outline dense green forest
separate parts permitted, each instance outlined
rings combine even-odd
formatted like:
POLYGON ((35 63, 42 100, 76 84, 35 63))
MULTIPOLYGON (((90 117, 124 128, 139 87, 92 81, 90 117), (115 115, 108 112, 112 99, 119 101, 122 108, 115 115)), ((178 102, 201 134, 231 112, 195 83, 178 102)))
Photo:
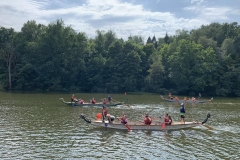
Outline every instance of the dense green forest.
POLYGON ((117 37, 113 31, 102 31, 96 30, 96 38, 88 38, 84 32, 77 32, 70 26, 66 26, 62 20, 57 20, 48 25, 38 24, 34 21, 29 21, 23 25, 20 32, 16 32, 13 28, 8 28, 0 27, 0 90, 7 90, 32 91, 47 91, 56 92, 60 91, 73 92, 104 92, 113 93, 136 92, 148 92, 162 94, 169 93, 183 95, 197 95, 199 92, 205 95, 218 96, 240 96, 240 27, 236 22, 219 24, 220 23, 212 23, 190 31, 182 30, 177 30, 175 36, 164 35, 160 38, 153 37, 149 37, 145 43, 142 37, 138 35, 129 36, 127 41, 117 37))

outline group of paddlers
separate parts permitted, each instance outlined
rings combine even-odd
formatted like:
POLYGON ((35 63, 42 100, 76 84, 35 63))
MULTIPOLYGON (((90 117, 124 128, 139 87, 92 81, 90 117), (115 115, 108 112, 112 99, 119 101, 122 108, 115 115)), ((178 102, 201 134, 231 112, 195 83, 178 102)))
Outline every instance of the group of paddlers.
MULTIPOLYGON (((170 92, 168 95, 168 99, 173 100, 174 100, 178 101, 179 99, 179 98, 175 96, 174 98, 171 94, 170 92)), ((189 100, 196 101, 196 98, 194 97, 190 98, 184 97, 183 99, 184 101, 189 100)), ((201 93, 199 93, 198 98, 199 99, 201 99, 201 93)))
MULTIPOLYGON (((84 104, 84 100, 82 98, 78 99, 76 98, 74 94, 73 94, 71 98, 71 99, 72 104, 74 102, 75 103, 84 104)), ((110 95, 108 95, 108 98, 106 98, 102 99, 102 104, 105 104, 113 102, 112 101, 112 99, 110 95)), ((97 103, 96 99, 93 97, 90 101, 90 103, 95 104, 97 103)))
MULTIPOLYGON (((101 114, 99 113, 96 115, 97 119, 102 119, 102 123, 103 121, 105 124, 105 120, 108 120, 109 123, 113 123, 113 122, 115 118, 115 117, 111 115, 108 112, 108 110, 105 105, 104 107, 103 105, 102 112, 101 114)), ((150 117, 148 113, 146 113, 143 117, 143 121, 141 121, 143 125, 151 125, 152 121, 157 118, 154 118, 150 117)), ((171 125, 173 121, 171 117, 167 112, 164 116, 164 122, 160 122, 166 125, 171 125)), ((183 103, 181 104, 180 113, 181 121, 184 125, 185 123, 184 119, 185 117, 185 108, 183 103)), ((120 122, 121 123, 127 126, 128 125, 128 121, 127 116, 123 113, 121 117, 117 117, 120 122)), ((157 117, 161 119, 161 115, 160 117, 157 117)))

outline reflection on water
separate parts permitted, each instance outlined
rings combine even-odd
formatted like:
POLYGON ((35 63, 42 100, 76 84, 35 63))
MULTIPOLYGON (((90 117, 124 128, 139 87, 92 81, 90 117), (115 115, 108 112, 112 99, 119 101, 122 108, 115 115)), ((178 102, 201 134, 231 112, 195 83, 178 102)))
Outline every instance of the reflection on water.
MULTIPOLYGON (((0 93, 2 98, 0 105, 0 159, 79 159, 177 159, 239 159, 240 128, 238 122, 240 121, 239 114, 240 109, 239 105, 218 103, 204 104, 186 104, 186 116, 188 120, 195 119, 202 121, 209 112, 212 115, 208 123, 215 130, 209 130, 202 126, 191 129, 165 132, 151 131, 134 131, 130 132, 105 128, 101 128, 87 124, 79 118, 79 114, 83 113, 88 117, 95 117, 96 113, 101 112, 101 108, 89 108, 65 106, 58 99, 64 95, 60 94, 20 94, 0 93)), ((144 97, 135 95, 128 98, 131 103, 131 107, 122 106, 113 108, 109 108, 109 112, 116 116, 120 116, 123 112, 128 115, 129 119, 135 121, 142 120, 142 115, 148 112, 153 118, 169 112, 175 121, 179 120, 179 104, 162 102, 157 95, 149 95, 145 102, 144 97), (137 103, 140 98, 141 102, 137 103)), ((124 99, 123 95, 115 95, 115 99, 124 99)), ((88 95, 81 94, 82 98, 93 97, 93 95, 88 95)), ((101 95, 94 95, 94 97, 104 97, 101 95)), ((70 95, 66 95, 65 99, 70 95)))

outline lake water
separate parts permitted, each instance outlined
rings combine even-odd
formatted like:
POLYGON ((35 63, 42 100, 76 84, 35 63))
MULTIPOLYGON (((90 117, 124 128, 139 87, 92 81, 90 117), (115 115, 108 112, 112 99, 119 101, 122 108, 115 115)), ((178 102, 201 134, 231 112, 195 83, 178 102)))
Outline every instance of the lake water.
MULTIPOLYGON (((155 131, 124 131, 97 127, 86 123, 78 117, 82 113, 90 118, 94 118, 97 113, 101 112, 101 108, 74 107, 68 106, 62 103, 58 98, 63 98, 68 102, 72 94, 65 94, 55 93, 49 94, 29 93, 12 93, 0 92, 0 159, 125 159, 152 159, 150 160, 158 159, 188 159, 193 160, 218 159, 229 159, 233 160, 240 159, 240 119, 239 115, 240 111, 240 98, 214 98, 213 103, 201 104, 186 104, 186 121, 198 120, 202 121, 209 112, 212 115, 207 124, 215 129, 211 130, 202 126, 190 129, 165 132, 155 131)), ((180 105, 176 103, 165 102, 157 95, 135 95, 111 94, 113 100, 124 101, 128 98, 128 103, 131 107, 123 106, 107 108, 112 115, 119 116, 124 112, 128 116, 129 120, 137 121, 142 120, 141 116, 147 112, 154 118, 168 112, 172 117, 174 121, 179 121, 179 111, 180 105)), ((94 97, 98 102, 108 94, 89 94, 77 93, 74 95, 87 101, 94 97)))

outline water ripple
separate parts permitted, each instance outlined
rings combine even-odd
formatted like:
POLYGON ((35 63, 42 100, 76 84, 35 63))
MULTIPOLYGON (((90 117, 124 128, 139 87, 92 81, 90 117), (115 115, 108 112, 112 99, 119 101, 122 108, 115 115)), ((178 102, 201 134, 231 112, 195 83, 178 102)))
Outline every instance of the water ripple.
MULTIPOLYGON (((231 109, 225 107, 220 104, 203 105, 196 110, 196 106, 187 106, 187 111, 192 114, 185 114, 189 119, 196 117, 201 120, 206 117, 206 113, 210 112, 212 116, 208 123, 215 130, 209 130, 202 126, 187 130, 181 130, 168 132, 146 131, 135 131, 129 132, 97 127, 86 123, 79 118, 79 114, 84 113, 89 117, 93 117, 102 110, 98 108, 74 108, 65 106, 61 107, 53 104, 45 106, 40 100, 38 105, 31 105, 27 102, 22 106, 17 105, 18 101, 14 101, 9 105, 5 105, 9 102, 5 102, 0 107, 1 111, 0 116, 0 158, 3 159, 131 159, 152 159, 150 160, 181 159, 201 160, 210 159, 240 159, 239 153, 240 133, 238 113, 235 106, 231 109)), ((167 103, 166 105, 162 104, 143 105, 137 104, 130 107, 120 107, 108 109, 112 114, 118 116, 123 112, 128 115, 129 119, 137 121, 141 119, 142 114, 148 112, 151 116, 156 117, 165 113, 170 112, 175 121, 179 119, 179 106, 167 103)))

